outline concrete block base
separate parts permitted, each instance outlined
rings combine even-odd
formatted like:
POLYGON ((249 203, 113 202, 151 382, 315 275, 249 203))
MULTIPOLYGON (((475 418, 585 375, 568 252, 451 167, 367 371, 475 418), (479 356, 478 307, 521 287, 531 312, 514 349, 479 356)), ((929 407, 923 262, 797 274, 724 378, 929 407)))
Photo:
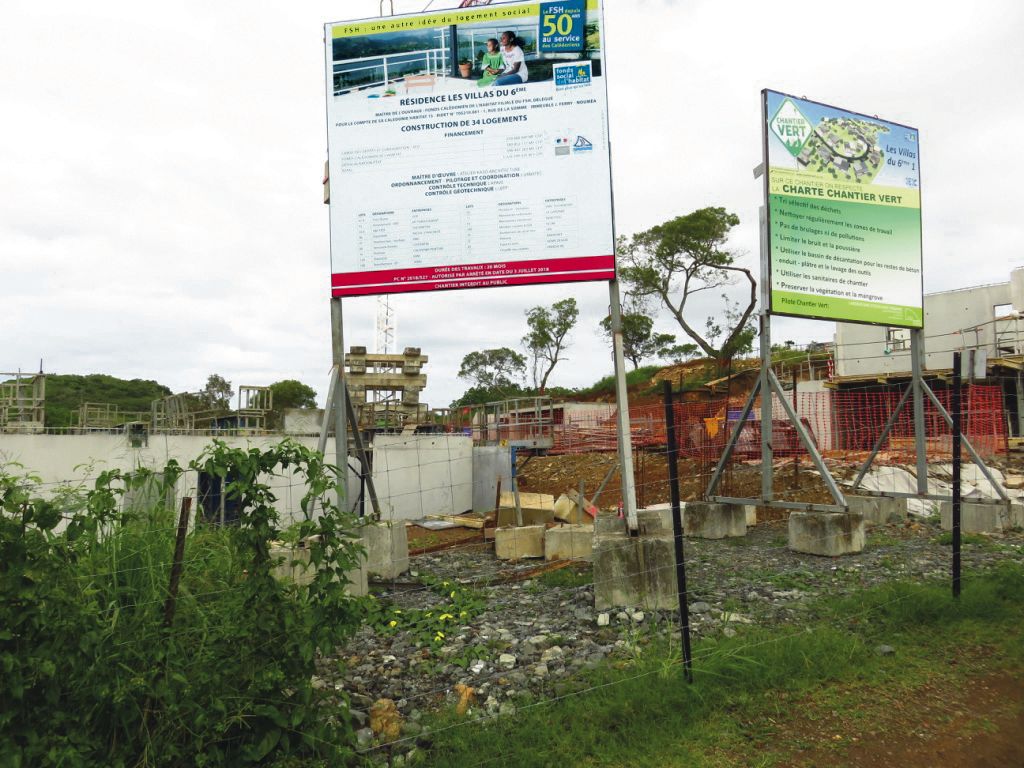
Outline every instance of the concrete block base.
POLYGON ((874 525, 894 523, 900 523, 906 520, 908 515, 907 499, 879 496, 857 496, 847 495, 846 499, 850 512, 862 515, 866 525, 874 525))
POLYGON ((594 529, 595 535, 605 535, 626 534, 626 522, 624 518, 620 518, 616 512, 599 512, 594 521, 594 529))
POLYGON ((789 548, 796 552, 832 557, 862 552, 865 543, 864 518, 856 513, 792 512, 789 519, 789 548))
MULTIPOLYGON (((303 545, 293 547, 282 544, 273 544, 270 549, 271 559, 285 559, 271 570, 272 575, 280 581, 292 582, 300 586, 307 585, 313 581, 315 571, 311 562, 310 549, 303 545)), ((352 596, 365 596, 368 592, 368 570, 366 558, 360 558, 359 567, 345 574, 351 583, 346 585, 345 592, 352 596)))
POLYGON ((404 521, 367 524, 360 529, 362 542, 367 552, 366 564, 369 575, 383 579, 392 579, 409 569, 408 538, 404 521))
POLYGON ((630 537, 623 534, 596 536, 593 545, 595 608, 599 610, 628 606, 642 606, 648 609, 676 609, 678 604, 675 564, 674 540, 670 532, 668 535, 653 535, 630 537))
POLYGON ((716 539, 745 536, 747 527, 747 511, 745 505, 702 502, 686 502, 683 515, 684 535, 697 538, 716 539))
MULTIPOLYGON (((521 506, 523 526, 545 525, 554 521, 554 510, 549 508, 521 506)), ((515 526, 517 521, 515 507, 503 507, 498 508, 497 515, 497 524, 498 528, 515 526)))
POLYGON ((744 505, 744 508, 746 516, 746 526, 749 528, 757 525, 757 506, 753 505, 744 505))
MULTIPOLYGON (((1015 504, 1008 506, 1004 504, 986 504, 961 502, 961 532, 966 533, 1001 533, 1007 529, 1024 526, 1024 506, 1015 504)), ((940 506, 940 517, 942 530, 952 531, 952 502, 942 502, 940 506)))
POLYGON ((495 553, 499 560, 517 560, 525 558, 543 558, 545 553, 545 526, 541 525, 497 528, 495 532, 495 553))
POLYGON ((592 555, 594 532, 593 526, 581 524, 566 524, 547 529, 544 535, 544 556, 546 561, 565 560, 590 560, 592 555))

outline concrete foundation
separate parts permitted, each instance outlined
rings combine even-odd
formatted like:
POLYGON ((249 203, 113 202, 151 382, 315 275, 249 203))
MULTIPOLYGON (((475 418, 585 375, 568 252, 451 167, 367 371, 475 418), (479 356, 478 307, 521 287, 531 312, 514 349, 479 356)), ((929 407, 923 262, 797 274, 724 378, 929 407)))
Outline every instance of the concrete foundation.
POLYGON ((544 558, 545 526, 541 525, 536 526, 512 527, 496 528, 495 533, 495 553, 499 560, 517 560, 525 558, 544 558))
POLYGON ((494 511, 498 481, 502 488, 507 490, 512 487, 510 448, 498 446, 474 446, 472 450, 472 472, 473 492, 472 496, 473 510, 480 513, 494 511))
MULTIPOLYGON (((289 581, 301 586, 312 582, 315 574, 315 570, 311 563, 310 548, 301 544, 295 548, 281 544, 273 544, 270 549, 270 558, 277 559, 284 558, 283 562, 272 569, 271 574, 280 581, 289 581)), ((368 592, 368 570, 365 558, 360 560, 359 567, 345 574, 351 583, 347 584, 344 592, 353 596, 365 596, 368 592)))
MULTIPOLYGON (((967 502, 961 502, 961 532, 966 533, 1001 533, 1007 529, 1024 526, 1024 506, 1015 504, 993 503, 984 504, 967 502)), ((940 506, 940 517, 942 530, 952 530, 952 502, 942 502, 940 506)))
POLYGON ((865 544, 864 518, 858 513, 792 512, 789 519, 789 548, 796 552, 832 557, 861 552, 865 544))
POLYGON ((544 538, 544 556, 546 561, 565 560, 590 560, 592 555, 594 532, 593 526, 580 524, 566 524, 547 529, 544 538))
POLYGON ((871 525, 905 522, 908 514, 907 499, 881 496, 856 496, 846 495, 846 499, 850 512, 862 515, 866 525, 871 525))
POLYGON ((747 525, 747 510, 745 505, 692 501, 684 505, 683 521, 684 535, 697 538, 716 539, 745 536, 747 525))
POLYGON ((409 560, 407 531, 404 522, 384 522, 362 526, 360 530, 362 542, 367 551, 366 566, 369 575, 383 579, 392 579, 409 569, 409 560))
POLYGON ((595 535, 601 535, 626 534, 626 522, 624 518, 620 518, 616 512, 599 512, 594 521, 594 531, 595 535))
POLYGON ((674 542, 672 535, 642 535, 637 538, 618 533, 594 536, 593 548, 595 606, 597 610, 628 606, 642 606, 648 609, 673 609, 678 607, 678 600, 675 567, 674 542))
POLYGON ((373 442, 373 477, 384 520, 394 522, 416 519, 432 514, 461 514, 473 508, 473 450, 471 438, 455 435, 377 435, 373 442))

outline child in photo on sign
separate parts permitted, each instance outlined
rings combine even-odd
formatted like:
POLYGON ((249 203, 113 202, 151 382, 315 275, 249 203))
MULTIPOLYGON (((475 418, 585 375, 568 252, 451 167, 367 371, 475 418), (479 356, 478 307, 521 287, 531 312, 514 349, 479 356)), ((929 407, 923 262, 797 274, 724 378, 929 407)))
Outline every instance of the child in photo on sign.
POLYGON ((481 65, 484 76, 476 84, 480 87, 485 87, 493 83, 504 69, 504 58, 500 49, 498 39, 491 38, 486 41, 487 50, 483 55, 481 65))
POLYGON ((528 80, 528 71, 522 46, 522 42, 517 37, 514 32, 508 31, 501 34, 502 53, 504 64, 504 68, 501 74, 493 84, 497 86, 525 84, 528 80))

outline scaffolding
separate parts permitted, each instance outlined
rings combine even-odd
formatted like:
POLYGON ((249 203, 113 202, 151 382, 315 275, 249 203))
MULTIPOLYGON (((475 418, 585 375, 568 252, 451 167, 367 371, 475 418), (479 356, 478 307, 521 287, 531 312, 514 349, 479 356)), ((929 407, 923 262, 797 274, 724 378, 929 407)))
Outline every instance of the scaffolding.
POLYGON ((360 427, 377 431, 414 431, 418 425, 431 422, 428 406, 419 402, 420 393, 427 385, 427 376, 421 370, 428 360, 418 347, 407 347, 402 354, 369 354, 364 346, 353 346, 345 356, 346 380, 350 398, 360 427))
POLYGON ((20 372, 8 373, 0 372, 0 379, 8 379, 0 384, 0 432, 13 433, 43 433, 45 426, 45 374, 25 374, 20 372))

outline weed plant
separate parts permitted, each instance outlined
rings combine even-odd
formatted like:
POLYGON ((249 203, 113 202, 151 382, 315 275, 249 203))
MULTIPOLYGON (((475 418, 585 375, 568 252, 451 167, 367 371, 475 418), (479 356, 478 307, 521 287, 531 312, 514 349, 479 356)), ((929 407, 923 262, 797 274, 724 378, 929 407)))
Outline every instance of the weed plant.
POLYGON ((124 503, 125 491, 164 501, 183 471, 173 460, 159 474, 103 472, 83 494, 43 498, 35 478, 0 469, 0 766, 186 766, 247 765, 294 757, 325 758, 337 765, 346 759, 352 734, 343 701, 320 700, 311 683, 317 653, 330 652, 354 632, 362 613, 361 602, 345 594, 346 574, 356 564, 361 548, 347 532, 353 522, 331 501, 338 473, 317 454, 289 440, 269 449, 234 449, 215 441, 191 466, 223 479, 226 497, 238 500, 239 523, 225 528, 199 521, 186 539, 181 580, 170 623, 166 611, 178 513, 164 504, 124 503), (308 517, 298 527, 297 537, 308 541, 315 573, 310 584, 298 585, 274 577, 281 560, 270 549, 281 533, 275 497, 265 479, 281 472, 296 475, 308 491, 301 504, 308 517))

